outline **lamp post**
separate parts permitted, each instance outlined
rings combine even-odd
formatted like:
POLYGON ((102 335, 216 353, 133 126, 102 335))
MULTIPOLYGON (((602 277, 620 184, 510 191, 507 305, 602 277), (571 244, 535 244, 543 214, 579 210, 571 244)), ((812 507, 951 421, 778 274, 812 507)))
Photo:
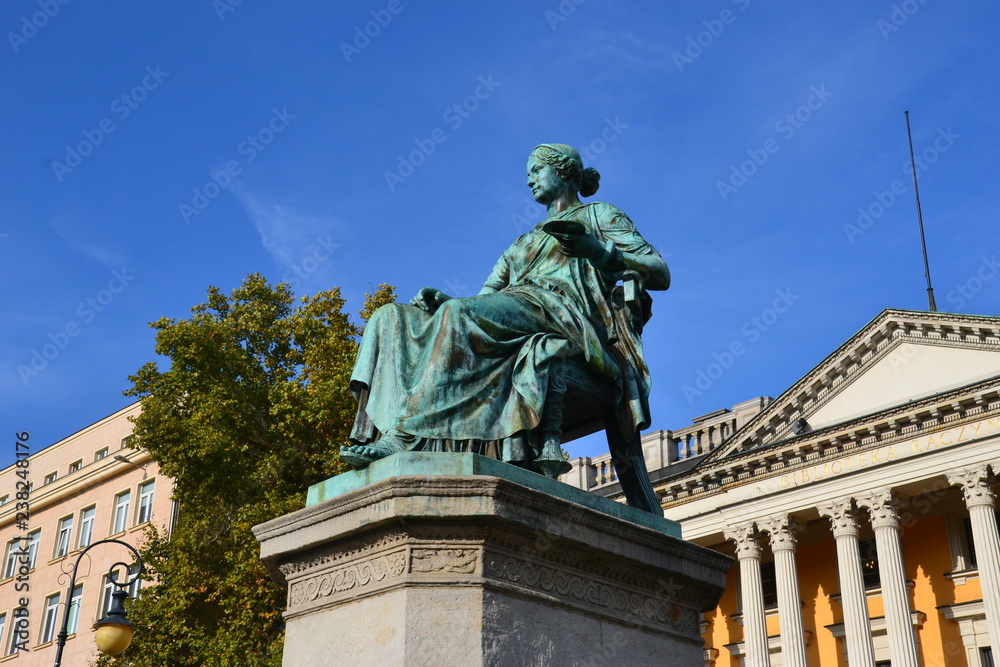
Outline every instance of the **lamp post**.
POLYGON ((122 565, 128 573, 129 565, 123 562, 115 562, 108 571, 108 581, 116 588, 112 594, 112 601, 106 616, 95 623, 94 627, 97 631, 96 641, 99 651, 109 655, 116 655, 124 651, 129 645, 135 626, 127 620, 123 604, 128 595, 126 589, 142 575, 143 567, 141 558, 137 550, 125 542, 115 539, 105 539, 88 545, 77 557, 73 567, 71 580, 67 594, 67 601, 60 630, 57 637, 54 667, 60 667, 63 651, 68 635, 68 625, 73 593, 76 586, 78 567, 84 555, 91 549, 99 545, 112 543, 124 546, 133 554, 138 564, 138 570, 132 577, 126 576, 125 583, 119 583, 114 575, 115 569, 122 565))

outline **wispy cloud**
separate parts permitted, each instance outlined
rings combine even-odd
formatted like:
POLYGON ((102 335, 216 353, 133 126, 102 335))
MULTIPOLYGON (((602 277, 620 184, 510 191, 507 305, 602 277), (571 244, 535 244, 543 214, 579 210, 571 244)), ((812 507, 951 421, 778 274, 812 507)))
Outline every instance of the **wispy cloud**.
POLYGON ((126 263, 124 254, 109 244, 99 244, 87 239, 83 238, 76 222, 69 218, 62 217, 53 220, 52 225, 59 236, 66 244, 72 252, 85 258, 98 263, 110 269, 120 268, 126 263))
POLYGON ((342 225, 337 219, 307 213, 247 191, 240 183, 236 182, 231 189, 260 236, 262 245, 283 272, 281 280, 295 286, 309 277, 327 279, 332 268, 337 262, 328 261, 338 257, 342 225))

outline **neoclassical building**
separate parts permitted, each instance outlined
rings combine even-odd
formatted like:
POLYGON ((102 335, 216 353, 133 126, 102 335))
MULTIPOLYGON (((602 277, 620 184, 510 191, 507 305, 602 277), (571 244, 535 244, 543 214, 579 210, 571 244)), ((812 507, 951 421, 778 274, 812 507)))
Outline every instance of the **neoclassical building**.
MULTIPOLYGON (((681 522, 684 538, 738 558, 718 608, 704 616, 705 666, 993 667, 992 647, 1000 646, 1000 539, 997 528, 995 490, 1000 468, 1000 317, 984 317, 887 309, 774 400, 763 397, 699 418, 683 430, 648 433, 643 442, 655 487, 667 517, 681 522)), ((562 481, 614 497, 619 493, 609 458, 577 459, 562 481)))

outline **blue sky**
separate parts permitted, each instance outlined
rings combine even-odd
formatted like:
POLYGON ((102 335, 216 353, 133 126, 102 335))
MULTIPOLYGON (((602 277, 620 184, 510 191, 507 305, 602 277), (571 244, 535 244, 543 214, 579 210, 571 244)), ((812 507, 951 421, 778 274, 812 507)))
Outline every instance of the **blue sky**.
MULTIPOLYGON (((65 0, 10 0, 0 9, 3 143, 0 185, 0 424, 7 435, 0 466, 13 461, 13 433, 29 430, 34 448, 52 443, 126 405, 127 376, 153 357, 152 319, 185 316, 212 284, 230 291, 251 271, 292 282, 300 295, 339 285, 355 311, 369 287, 388 281, 406 298, 426 284, 458 296, 475 294, 503 249, 543 215, 525 187, 525 157, 538 142, 569 142, 603 175, 598 199, 620 206, 669 261, 675 284, 656 298, 645 342, 653 377, 653 428, 681 428, 694 417, 757 395, 777 396, 884 308, 927 308, 903 111, 910 111, 931 266, 940 311, 997 315, 998 181, 1000 4, 925 0, 812 3, 729 0, 660 3, 594 0, 485 3, 408 0, 270 3, 229 0, 82 3, 65 0)), ((601 454, 604 442, 594 438, 567 446, 572 455, 601 454)))

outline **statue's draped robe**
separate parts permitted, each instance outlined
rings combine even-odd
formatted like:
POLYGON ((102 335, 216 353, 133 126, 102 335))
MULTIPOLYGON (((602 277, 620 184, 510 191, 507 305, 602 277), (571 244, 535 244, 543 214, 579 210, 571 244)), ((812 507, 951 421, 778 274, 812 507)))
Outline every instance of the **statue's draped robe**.
MULTIPOLYGON (((541 223, 513 243, 499 260, 478 296, 448 300, 432 315, 412 305, 395 303, 381 307, 367 323, 350 384, 360 404, 351 439, 358 443, 370 443, 388 430, 413 436, 412 449, 454 449, 486 452, 487 445, 539 426, 554 360, 576 358, 593 373, 616 386, 618 420, 626 434, 649 426, 648 397, 650 382, 639 337, 610 304, 610 289, 620 276, 601 272, 589 260, 564 256, 556 239, 541 229, 541 223)), ((555 218, 579 220, 603 243, 610 238, 621 251, 634 254, 656 254, 624 213, 607 203, 593 203, 562 212, 555 218)))

